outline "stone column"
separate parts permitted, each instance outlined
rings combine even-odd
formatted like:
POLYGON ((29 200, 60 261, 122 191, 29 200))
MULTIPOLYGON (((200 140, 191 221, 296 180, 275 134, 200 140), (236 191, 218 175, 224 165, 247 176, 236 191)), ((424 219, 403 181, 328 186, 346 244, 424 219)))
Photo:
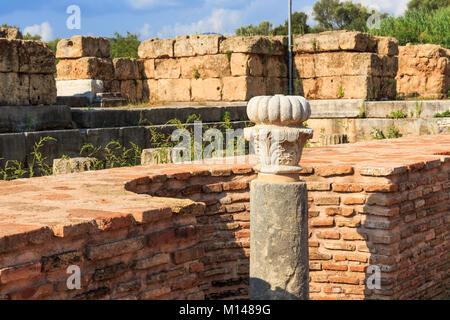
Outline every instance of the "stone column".
POLYGON ((250 255, 250 299, 255 300, 305 300, 309 298, 308 216, 307 189, 306 183, 299 180, 299 173, 302 169, 299 164, 304 146, 307 140, 312 138, 314 130, 301 126, 310 117, 311 111, 309 104, 304 97, 279 95, 271 97, 256 97, 250 100, 247 109, 249 118, 257 126, 245 129, 245 136, 252 144, 260 163, 255 168, 259 177, 251 183, 251 232, 250 255))

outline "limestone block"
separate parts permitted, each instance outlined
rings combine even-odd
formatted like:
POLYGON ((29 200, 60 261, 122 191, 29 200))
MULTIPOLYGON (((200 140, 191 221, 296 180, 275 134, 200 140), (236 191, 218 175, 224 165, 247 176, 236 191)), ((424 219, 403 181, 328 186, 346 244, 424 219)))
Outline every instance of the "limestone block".
POLYGON ((157 79, 176 79, 180 78, 181 74, 181 65, 179 60, 177 59, 155 59, 154 64, 154 78, 157 79))
POLYGON ((181 77, 187 79, 193 79, 200 78, 204 79, 211 78, 218 78, 227 77, 231 75, 231 69, 230 62, 227 57, 227 55, 222 54, 218 55, 213 55, 201 56, 186 58, 182 58, 178 61, 181 67, 181 77))
POLYGON ((189 79, 162 79, 158 81, 157 96, 158 96, 157 100, 162 101, 174 101, 187 102, 191 100, 191 87, 189 79))
POLYGON ((227 77, 222 79, 223 81, 223 92, 222 101, 249 101, 252 97, 262 95, 266 95, 266 85, 264 77, 227 77))
POLYGON ((109 59, 89 57, 82 58, 73 60, 66 59, 59 62, 57 66, 58 80, 70 80, 89 79, 112 80, 114 79, 114 69, 112 61, 109 59))
POLYGON ((377 43, 377 53, 380 55, 397 56, 399 53, 399 45, 398 40, 392 37, 382 37, 376 36, 375 39, 377 43))
POLYGON ((231 68, 231 74, 234 76, 262 76, 264 68, 263 67, 263 60, 261 55, 253 54, 237 53, 233 53, 230 60, 231 68))
MULTIPOLYGON (((92 103, 96 97, 97 93, 102 93, 104 88, 104 82, 101 80, 93 80, 90 79, 86 80, 60 80, 56 81, 57 96, 62 96, 66 97, 71 96, 84 96, 88 97, 89 101, 92 103)), ((117 92, 121 90, 114 91, 108 88, 107 92, 117 92)))
POLYGON ((315 60, 315 55, 313 54, 303 53, 299 53, 295 55, 294 60, 294 77, 297 78, 303 78, 303 79, 316 77, 315 60))
POLYGON ((153 148, 151 149, 146 149, 142 150, 141 161, 141 165, 143 166, 147 166, 160 164, 164 164, 173 163, 172 156, 172 150, 175 148, 153 148))
POLYGON ((29 74, 30 88, 30 103, 33 105, 52 105, 56 104, 57 93, 55 80, 53 74, 44 75, 42 74, 29 74))
POLYGON ((316 34, 307 34, 295 37, 294 40, 294 51, 304 53, 326 52, 333 51, 354 51, 365 52, 368 48, 370 35, 365 33, 349 31, 329 31, 316 34))
POLYGON ((288 78, 270 77, 263 78, 265 79, 264 80, 266 89, 266 95, 272 95, 283 94, 287 95, 288 93, 288 78))
POLYGON ((48 48, 47 44, 43 43, 39 41, 24 41, 23 39, 18 47, 19 61, 20 61, 19 72, 23 73, 36 74, 52 74, 56 73, 55 56, 52 51, 48 48))
POLYGON ((158 94, 158 80, 150 79, 146 80, 143 80, 143 98, 153 102, 158 100, 159 99, 158 94))
POLYGON ((174 47, 175 39, 163 39, 153 38, 155 39, 144 40, 140 45, 138 49, 138 53, 139 57, 144 59, 151 58, 155 59, 156 58, 169 58, 174 57, 174 47))
POLYGON ((75 36, 68 39, 63 39, 58 42, 56 56, 57 59, 78 58, 87 57, 110 58, 110 43, 108 39, 100 37, 80 36, 75 36))
POLYGON ((191 79, 192 93, 192 101, 221 101, 222 97, 222 90, 223 88, 222 81, 219 79, 210 78, 212 79, 191 79))
POLYGON ((63 159, 53 159, 53 174, 58 175, 84 172, 93 169, 95 162, 98 160, 94 158, 82 157, 77 158, 63 159))
POLYGON ((126 80, 141 79, 141 75, 138 62, 137 59, 125 58, 115 58, 117 59, 113 59, 114 71, 115 76, 113 77, 117 80, 126 80))
POLYGON ((314 58, 315 72, 315 77, 338 76, 369 75, 381 75, 382 71, 381 59, 376 54, 372 53, 350 52, 330 52, 328 53, 324 53, 316 54, 314 58))
POLYGON ((269 77, 288 77, 288 66, 287 61, 286 61, 284 56, 264 56, 263 58, 264 76, 269 77))
POLYGON ((440 99, 444 97, 448 89, 448 81, 444 75, 437 74, 428 76, 416 75, 411 75, 403 74, 396 77, 397 84, 397 91, 399 95, 404 96, 419 96, 424 98, 433 99, 440 99))
POLYGON ((144 75, 144 79, 154 79, 155 77, 155 59, 144 59, 143 65, 144 64, 143 68, 144 75))
POLYGON ((397 56, 393 56, 383 55, 385 56, 381 56, 381 65, 382 69, 381 76, 390 77, 394 77, 397 75, 399 67, 398 64, 398 58, 397 56))
POLYGON ((135 103, 141 102, 143 98, 143 84, 142 80, 124 80, 122 81, 121 82, 121 88, 120 92, 121 92, 123 98, 127 99, 128 102, 135 103))
POLYGON ((1 27, 0 30, 0 38, 13 39, 23 39, 23 37, 19 29, 15 28, 11 28, 1 27))
POLYGON ((221 41, 220 46, 220 53, 251 53, 258 54, 281 55, 285 55, 285 47, 279 38, 270 37, 262 36, 230 36, 221 41))
POLYGON ((19 72, 19 64, 18 47, 21 41, 15 40, 9 40, 4 38, 0 38, 0 72, 19 72))
MULTIPOLYGON (((119 80, 108 80, 106 81, 102 81, 103 83, 103 92, 112 92, 116 93, 121 92, 121 81, 119 80)), ((99 81, 101 81, 100 79, 99 81)), ((58 81, 59 83, 59 80, 58 81)))
POLYGON ((219 35, 197 35, 183 36, 178 37, 175 39, 174 50, 174 57, 187 57, 203 55, 215 55, 219 53, 219 42, 223 37, 219 35))
POLYGON ((0 106, 5 105, 15 106, 16 105, 30 105, 30 76, 25 74, 9 73, 0 73, 0 106))

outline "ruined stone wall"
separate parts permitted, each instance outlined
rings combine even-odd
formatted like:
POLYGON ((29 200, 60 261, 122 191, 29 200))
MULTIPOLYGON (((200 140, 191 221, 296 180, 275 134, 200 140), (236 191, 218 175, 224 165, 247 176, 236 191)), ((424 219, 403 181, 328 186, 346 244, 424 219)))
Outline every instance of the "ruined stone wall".
POLYGON ((282 94, 287 94, 287 71, 285 37, 239 37, 235 36, 225 37, 217 35, 193 35, 179 37, 172 39, 152 39, 142 42, 139 48, 139 56, 144 59, 144 69, 145 81, 150 93, 150 100, 167 101, 248 101, 252 96, 282 94))
POLYGON ((340 98, 353 99, 394 99, 396 86, 395 79, 398 67, 398 43, 396 39, 384 37, 373 37, 366 33, 343 31, 333 31, 299 36, 294 39, 295 63, 294 85, 297 94, 303 95, 309 99, 336 99, 340 98))
POLYGON ((400 95, 407 96, 419 96, 425 98, 439 99, 449 97, 450 83, 450 50, 443 48, 438 45, 433 45, 429 44, 423 45, 409 45, 400 47, 399 60, 399 69, 397 77, 397 90, 400 95))
POLYGON ((75 36, 69 39, 63 39, 58 44, 56 58, 60 60, 57 66, 58 80, 77 80, 88 79, 103 80, 104 88, 105 92, 121 93, 124 98, 131 102, 138 102, 148 99, 148 92, 143 88, 143 64, 140 59, 126 58, 122 58, 110 59, 110 43, 108 39, 97 37, 75 36))
POLYGON ((46 44, 38 41, 27 41, 16 39, 8 39, 0 37, 0 106, 7 106, 48 105, 56 104, 56 86, 54 76, 56 71, 55 64, 55 57, 46 44))

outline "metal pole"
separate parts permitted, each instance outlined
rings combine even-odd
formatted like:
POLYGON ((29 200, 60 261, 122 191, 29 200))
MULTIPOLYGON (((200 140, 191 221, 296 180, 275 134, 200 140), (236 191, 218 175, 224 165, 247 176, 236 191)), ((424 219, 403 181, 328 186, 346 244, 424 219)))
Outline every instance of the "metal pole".
POLYGON ((289 63, 288 78, 289 76, 288 82, 289 80, 289 95, 293 95, 293 52, 292 25, 292 0, 289 0, 289 6, 288 27, 288 38, 289 63))

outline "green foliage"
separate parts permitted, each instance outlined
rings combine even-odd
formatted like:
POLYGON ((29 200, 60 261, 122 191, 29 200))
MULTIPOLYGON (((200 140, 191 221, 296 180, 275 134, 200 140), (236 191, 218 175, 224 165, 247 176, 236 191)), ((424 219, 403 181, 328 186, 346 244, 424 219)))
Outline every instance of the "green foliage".
POLYGON ((389 139, 399 138, 403 136, 400 132, 398 128, 397 128, 393 125, 392 125, 388 128, 388 132, 386 137, 389 139))
POLYGON ((318 24, 314 31, 319 32, 327 30, 344 30, 367 31, 367 19, 374 13, 370 9, 352 1, 346 1, 342 2, 338 0, 320 0, 315 3, 313 7, 313 15, 318 24))
POLYGON ((344 89, 341 84, 338 89, 338 94, 337 92, 338 98, 344 98, 345 94, 344 89))
POLYGON ((450 6, 433 11, 430 11, 425 9, 421 10, 406 11, 405 15, 397 18, 392 17, 382 20, 380 29, 372 29, 370 32, 375 35, 382 36, 391 36, 397 38, 399 41, 400 45, 406 45, 407 43, 418 44, 428 43, 441 45, 446 48, 450 48, 450 6))
POLYGON ((255 26, 251 24, 250 25, 241 27, 236 30, 236 35, 241 36, 249 36, 262 35, 266 36, 270 35, 273 27, 273 24, 269 21, 263 21, 257 26, 255 26))
POLYGON ((386 138, 382 130, 378 128, 374 127, 372 128, 373 130, 370 134, 374 140, 381 140, 386 139, 386 138))
POLYGON ((367 106, 367 105, 366 101, 364 101, 362 106, 359 109, 358 119, 359 118, 366 118, 367 106))
POLYGON ((415 104, 416 114, 417 117, 421 117, 420 116, 422 112, 423 104, 423 102, 420 102, 420 104, 416 98, 415 104))
POLYGON ((140 162, 140 158, 142 153, 142 149, 138 146, 132 142, 130 142, 131 147, 127 148, 119 142, 115 140, 113 140, 104 147, 100 146, 95 146, 90 143, 83 146, 79 154, 89 157, 98 159, 94 162, 93 169, 95 170, 99 170, 111 168, 137 166, 140 162))
POLYGON ((54 40, 47 42, 47 44, 50 50, 55 54, 56 54, 56 52, 58 42, 62 39, 57 37, 57 38, 54 39, 54 40))
MULTIPOLYGON (((306 13, 302 12, 294 12, 292 15, 292 31, 293 35, 299 35, 309 33, 311 29, 309 25, 307 24, 308 16, 306 13)), ((272 35, 288 35, 288 20, 286 20, 284 24, 285 25, 280 25, 272 30, 272 35)))
POLYGON ((411 0, 408 4, 408 9, 409 11, 426 9, 427 10, 436 10, 442 8, 444 8, 450 6, 450 0, 411 0))
POLYGON ((193 76, 195 79, 199 79, 201 75, 200 74, 197 68, 194 68, 193 72, 193 76))
POLYGON ((57 141, 55 138, 47 136, 48 137, 40 138, 39 142, 35 142, 33 147, 33 151, 31 154, 33 158, 31 163, 29 166, 29 172, 30 178, 37 174, 44 176, 52 175, 52 167, 46 162, 47 158, 41 153, 41 149, 47 142, 52 141, 57 141))
POLYGON ((22 39, 26 40, 30 40, 41 41, 42 37, 38 34, 34 35, 32 35, 29 33, 28 33, 22 37, 24 38, 22 39))
POLYGON ((133 34, 127 31, 127 35, 123 36, 117 32, 115 32, 114 37, 110 38, 111 48, 111 57, 114 58, 122 58, 120 57, 129 58, 139 58, 138 53, 138 49, 140 42, 137 34, 133 34))
POLYGON ((230 50, 227 50, 226 53, 227 58, 229 62, 231 61, 232 53, 230 50))
POLYGON ((222 121, 221 127, 225 129, 232 129, 231 119, 230 112, 226 111, 228 112, 225 112, 221 119, 222 121))
POLYGON ((436 113, 434 116, 434 118, 439 118, 450 117, 450 110, 446 110, 445 112, 441 113, 436 113))
POLYGON ((395 110, 397 111, 392 111, 389 116, 389 118, 394 119, 403 119, 407 118, 407 114, 405 113, 401 110, 395 110))
POLYGON ((385 135, 383 131, 379 128, 373 127, 373 130, 370 134, 374 140, 379 140, 390 139, 399 138, 403 136, 395 125, 392 125, 388 127, 387 134, 385 135))

